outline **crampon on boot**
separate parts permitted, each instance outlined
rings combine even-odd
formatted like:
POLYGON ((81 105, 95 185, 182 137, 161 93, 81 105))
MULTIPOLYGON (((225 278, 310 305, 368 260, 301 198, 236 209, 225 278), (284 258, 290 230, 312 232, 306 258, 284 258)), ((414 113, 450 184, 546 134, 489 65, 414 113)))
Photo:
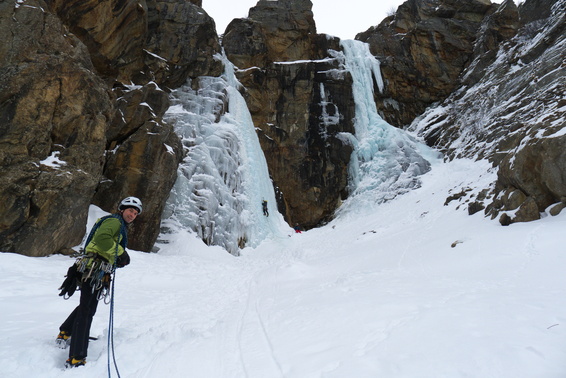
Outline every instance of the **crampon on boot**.
POLYGON ((68 359, 67 358, 65 365, 66 368, 71 368, 83 366, 87 363, 85 358, 79 359, 72 357, 68 359))
POLYGON ((70 337, 72 337, 65 332, 66 331, 61 331, 57 336, 56 340, 56 344, 59 348, 64 349, 65 349, 69 346, 70 342, 70 337))

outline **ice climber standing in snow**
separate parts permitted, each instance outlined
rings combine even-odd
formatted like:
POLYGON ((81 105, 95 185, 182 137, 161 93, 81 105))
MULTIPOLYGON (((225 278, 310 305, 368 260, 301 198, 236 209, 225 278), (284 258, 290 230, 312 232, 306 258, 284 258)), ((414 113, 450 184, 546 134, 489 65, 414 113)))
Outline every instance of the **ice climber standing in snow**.
POLYGON ((62 324, 56 342, 62 349, 70 345, 69 358, 66 362, 66 367, 76 367, 85 365, 89 340, 89 335, 93 317, 96 311, 99 299, 108 297, 112 274, 116 267, 124 267, 130 263, 130 258, 126 251, 127 241, 127 225, 133 222, 142 211, 142 203, 137 197, 127 197, 121 201, 118 207, 118 213, 100 218, 93 227, 85 243, 85 255, 81 257, 71 266, 61 287, 61 295, 66 299, 71 296, 78 287, 81 293, 79 304, 62 324))

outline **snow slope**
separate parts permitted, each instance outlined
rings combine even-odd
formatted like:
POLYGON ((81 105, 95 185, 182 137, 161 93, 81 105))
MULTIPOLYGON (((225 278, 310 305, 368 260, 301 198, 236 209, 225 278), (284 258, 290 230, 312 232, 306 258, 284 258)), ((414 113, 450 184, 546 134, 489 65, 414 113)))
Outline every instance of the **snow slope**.
MULTIPOLYGON (((421 187, 370 210, 362 208, 345 213, 329 225, 304 233, 272 238, 236 258, 218 247, 207 247, 192 235, 177 235, 155 255, 132 251, 132 264, 116 273, 115 289, 114 350, 121 377, 265 378, 372 377, 444 377, 553 378, 566 377, 566 255, 564 251, 566 215, 548 216, 539 221, 503 227, 479 214, 471 216, 455 200, 444 206, 446 197, 466 186, 481 188, 494 179, 487 163, 459 160, 449 163, 434 163, 431 171, 423 176, 421 187)), ((53 345, 59 325, 78 302, 78 294, 66 301, 56 295, 71 258, 58 256, 37 259, 3 252, 0 256, 0 335, 0 377, 108 377, 107 344, 109 306, 100 303, 90 334, 101 338, 91 343, 86 367, 64 371, 66 352, 53 345)), ((90 223, 101 213, 93 210, 90 223)))

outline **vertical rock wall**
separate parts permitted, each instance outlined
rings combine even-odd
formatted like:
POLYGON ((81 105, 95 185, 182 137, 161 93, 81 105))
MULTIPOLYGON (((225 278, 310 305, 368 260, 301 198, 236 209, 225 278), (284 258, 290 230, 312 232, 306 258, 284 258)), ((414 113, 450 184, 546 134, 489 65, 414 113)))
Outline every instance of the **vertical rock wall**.
POLYGON ((201 2, 176 0, 160 1, 113 0, 93 1, 26 0, 24 5, 20 0, 0 2, 0 33, 8 39, 0 48, 0 168, 1 175, 0 192, 4 200, 0 207, 0 250, 40 256, 66 250, 79 244, 84 233, 89 204, 93 203, 113 213, 120 199, 128 195, 141 197, 145 210, 131 230, 130 248, 150 251, 158 235, 161 212, 176 177, 177 166, 182 157, 180 142, 170 126, 161 120, 169 105, 168 90, 184 83, 191 76, 220 75, 223 65, 213 57, 220 50, 214 22, 200 7, 201 2))
POLYGON ((385 19, 377 26, 357 35, 356 39, 366 42, 370 45, 371 52, 381 61, 382 75, 385 82, 385 91, 376 98, 378 107, 383 118, 391 124, 400 127, 408 125, 432 103, 443 100, 457 88, 459 76, 471 61, 477 32, 484 18, 498 7, 487 0, 409 0, 399 6, 395 14, 385 19))
POLYGON ((74 36, 68 33, 58 18, 45 10, 44 2, 29 0, 24 7, 13 1, 0 2, 0 35, 5 36, 0 51, 0 198, 0 250, 16 252, 32 256, 43 256, 77 244, 81 241, 89 204, 103 169, 106 126, 112 116, 112 103, 105 83, 94 71, 85 46, 74 36))
POLYGON ((566 140, 564 133, 566 114, 566 68, 564 54, 566 43, 566 0, 527 0, 518 9, 512 0, 506 0, 496 11, 485 18, 478 33, 472 61, 461 77, 461 86, 437 107, 432 107, 416 120, 413 126, 430 144, 444 150, 448 158, 463 157, 477 159, 488 159, 498 170, 498 177, 489 200, 477 200, 486 214, 506 225, 511 223, 538 219, 553 203, 562 208, 566 202, 566 168, 564 152, 566 140))
POLYGON ((256 126, 274 184, 280 193, 279 208, 290 225, 299 224, 308 229, 330 219, 344 196, 348 178, 347 168, 353 148, 339 137, 342 132, 353 133, 354 107, 350 74, 344 71, 340 61, 333 52, 341 50, 338 39, 317 34, 312 12, 312 3, 308 0, 283 0, 278 2, 260 1, 250 10, 248 18, 235 20, 230 23, 223 38, 223 46, 230 61, 236 65, 238 78, 245 87, 245 97, 256 126), (330 123, 328 113, 336 119, 330 123))

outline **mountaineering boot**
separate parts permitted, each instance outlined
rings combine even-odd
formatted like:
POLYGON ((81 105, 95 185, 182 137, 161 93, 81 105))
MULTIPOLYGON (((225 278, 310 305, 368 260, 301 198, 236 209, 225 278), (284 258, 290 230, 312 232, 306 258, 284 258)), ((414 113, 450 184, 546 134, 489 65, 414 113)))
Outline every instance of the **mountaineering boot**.
POLYGON ((66 368, 70 368, 83 366, 86 364, 86 360, 85 358, 79 359, 75 359, 74 357, 70 357, 72 358, 67 359, 65 365, 66 368))
POLYGON ((70 342, 70 337, 72 336, 68 335, 65 331, 60 331, 60 332, 57 336, 56 340, 56 344, 59 348, 64 349, 65 349, 69 346, 70 342))

